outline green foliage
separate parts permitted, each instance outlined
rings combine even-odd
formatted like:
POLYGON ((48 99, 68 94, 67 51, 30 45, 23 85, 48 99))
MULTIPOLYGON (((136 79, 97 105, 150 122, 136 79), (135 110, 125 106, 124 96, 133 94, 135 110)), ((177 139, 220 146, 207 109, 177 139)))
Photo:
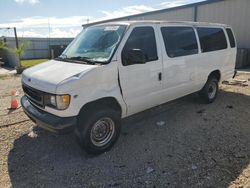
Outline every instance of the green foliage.
POLYGON ((17 54, 15 55, 19 58, 18 59, 17 67, 21 67, 20 60, 21 57, 25 52, 27 48, 30 44, 30 41, 24 41, 21 43, 20 43, 18 48, 11 48, 7 46, 5 42, 0 40, 0 49, 4 49, 12 53, 17 54))
POLYGON ((7 48, 6 43, 4 41, 0 41, 0 49, 4 49, 7 48))
POLYGON ((30 41, 24 41, 20 44, 18 48, 12 48, 8 47, 4 41, 0 41, 0 49, 5 49, 16 54, 19 58, 25 53, 25 51, 30 44, 30 41))
POLYGON ((23 41, 19 46, 18 48, 12 49, 15 54, 20 58, 25 52, 25 51, 30 44, 30 41, 23 41))

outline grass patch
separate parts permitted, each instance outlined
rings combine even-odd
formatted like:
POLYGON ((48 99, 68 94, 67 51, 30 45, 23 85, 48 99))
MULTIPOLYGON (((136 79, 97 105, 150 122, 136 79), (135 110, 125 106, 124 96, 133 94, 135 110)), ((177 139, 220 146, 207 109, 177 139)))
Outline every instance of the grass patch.
POLYGON ((21 60, 21 66, 25 67, 26 68, 36 65, 42 63, 46 61, 48 61, 48 59, 33 59, 29 60, 21 60))
POLYGON ((0 75, 0 80, 3 80, 9 77, 8 75, 0 75))

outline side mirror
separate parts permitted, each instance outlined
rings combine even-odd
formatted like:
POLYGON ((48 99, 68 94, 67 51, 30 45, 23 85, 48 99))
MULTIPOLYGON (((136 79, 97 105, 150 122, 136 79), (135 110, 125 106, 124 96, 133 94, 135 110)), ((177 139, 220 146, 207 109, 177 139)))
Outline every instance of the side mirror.
POLYGON ((146 57, 144 53, 143 53, 141 49, 132 49, 128 50, 127 54, 127 58, 126 58, 127 60, 126 65, 141 64, 145 64, 146 62, 146 57))

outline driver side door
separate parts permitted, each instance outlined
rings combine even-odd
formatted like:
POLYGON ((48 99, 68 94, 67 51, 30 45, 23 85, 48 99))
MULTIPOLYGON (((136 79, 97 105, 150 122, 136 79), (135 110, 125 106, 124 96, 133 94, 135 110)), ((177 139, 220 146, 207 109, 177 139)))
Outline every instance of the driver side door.
POLYGON ((155 25, 148 26, 148 25, 143 26, 130 27, 129 31, 126 33, 125 37, 121 46, 123 46, 118 53, 120 54, 118 59, 119 65, 119 77, 122 90, 123 97, 127 105, 127 115, 130 115, 139 112, 157 105, 161 103, 162 96, 162 58, 161 56, 159 42, 157 42, 158 38, 158 34, 157 29, 155 25), (133 63, 127 63, 125 58, 128 54, 129 50, 138 50, 142 51, 145 57, 145 63, 141 64, 133 63))

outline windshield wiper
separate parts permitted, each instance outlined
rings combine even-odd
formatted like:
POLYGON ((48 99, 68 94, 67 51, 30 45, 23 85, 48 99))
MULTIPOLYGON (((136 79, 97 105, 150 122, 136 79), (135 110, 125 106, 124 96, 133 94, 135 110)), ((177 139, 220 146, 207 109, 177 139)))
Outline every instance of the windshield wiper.
POLYGON ((64 57, 58 56, 60 57, 54 58, 57 60, 67 62, 77 63, 86 64, 95 64, 93 63, 92 63, 88 61, 88 62, 85 60, 83 60, 79 58, 73 58, 75 57, 71 58, 64 57))
POLYGON ((67 58, 67 55, 63 54, 61 54, 58 58, 64 59, 67 58))
POLYGON ((76 57, 71 57, 66 59, 69 59, 74 60, 81 61, 91 64, 93 64, 93 66, 96 62, 97 64, 97 62, 90 59, 89 57, 78 56, 76 57))
POLYGON ((67 57, 65 54, 64 56, 60 56, 57 58, 55 58, 55 59, 68 62, 68 61, 73 62, 80 62, 85 64, 89 64, 93 65, 98 64, 104 64, 104 62, 101 62, 90 59, 92 58, 81 56, 71 57, 67 57))

